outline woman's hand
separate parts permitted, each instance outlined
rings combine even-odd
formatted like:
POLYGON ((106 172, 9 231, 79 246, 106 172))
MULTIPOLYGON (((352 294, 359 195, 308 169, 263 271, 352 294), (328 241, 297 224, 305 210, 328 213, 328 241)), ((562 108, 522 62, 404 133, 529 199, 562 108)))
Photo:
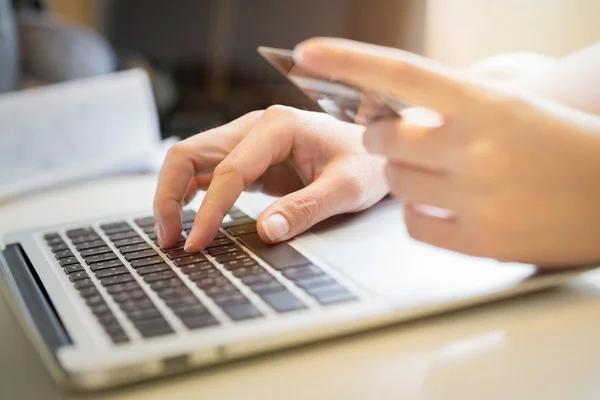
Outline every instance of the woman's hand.
POLYGON ((369 154, 362 144, 363 127, 341 122, 325 114, 303 111, 281 106, 274 106, 264 111, 250 113, 224 126, 202 133, 173 146, 170 150, 161 171, 154 201, 154 208, 157 225, 156 229, 161 245, 167 247, 174 245, 181 232, 181 206, 192 199, 198 190, 208 188, 185 246, 186 252, 200 251, 213 239, 224 217, 247 185, 260 184, 265 192, 273 194, 290 194, 277 200, 260 215, 257 225, 259 234, 264 241, 275 242, 286 240, 302 232, 326 218, 336 214, 360 211, 378 202, 389 190, 383 173, 385 162, 383 158, 369 154), (199 174, 214 167, 214 173, 203 175, 199 174))
POLYGON ((577 264, 588 264, 600 261, 600 119, 542 99, 476 81, 464 72, 454 70, 418 56, 398 50, 335 39, 313 39, 300 44, 295 53, 298 63, 306 68, 364 88, 386 93, 419 108, 406 109, 402 118, 377 122, 367 127, 364 137, 366 147, 373 153, 387 157, 386 175, 393 194, 405 199, 405 221, 410 235, 420 241, 468 254, 555 267, 577 264), (424 211, 420 204, 451 211, 450 216, 440 217, 424 211))

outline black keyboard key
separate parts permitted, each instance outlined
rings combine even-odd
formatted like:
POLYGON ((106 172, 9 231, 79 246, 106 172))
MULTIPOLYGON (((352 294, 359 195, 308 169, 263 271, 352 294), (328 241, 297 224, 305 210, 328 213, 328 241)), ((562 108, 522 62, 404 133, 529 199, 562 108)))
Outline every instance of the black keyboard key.
POLYGON ((144 250, 133 252, 131 252, 125 255, 125 259, 128 261, 132 261, 138 259, 146 258, 150 257, 155 256, 158 254, 154 249, 146 249, 148 250, 144 250))
POLYGON ((141 288, 137 288, 130 291, 122 291, 114 294, 112 297, 113 300, 118 303, 121 303, 129 301, 136 301, 148 298, 146 294, 141 288))
POLYGON ((113 314, 112 313, 108 313, 96 318, 98 321, 107 331, 112 330, 118 330, 115 328, 120 327, 120 326, 117 320, 113 314))
POLYGON ((222 224, 222 228, 226 229, 236 226, 250 224, 256 224, 256 221, 251 218, 247 217, 244 218, 236 219, 229 222, 225 223, 222 224))
POLYGON ((143 243, 129 245, 123 246, 118 247, 120 252, 123 254, 125 254, 133 252, 137 252, 149 249, 151 249, 151 246, 147 243, 143 242, 143 243))
POLYGON ((240 268, 247 267, 251 267, 255 265, 257 265, 257 263, 254 259, 250 258, 243 258, 245 259, 240 259, 223 262, 224 267, 229 270, 234 270, 240 268))
POLYGON ((124 331, 122 331, 117 333, 109 335, 111 339, 114 344, 119 344, 128 343, 129 341, 129 339, 124 331))
POLYGON ((247 234, 254 233, 258 232, 257 231, 256 223, 250 223, 252 224, 241 225, 232 227, 227 229, 227 232, 233 236, 237 236, 247 234))
POLYGON ((156 290, 157 295, 164 300, 175 298, 187 297, 188 296, 193 296, 191 290, 184 285, 180 285, 175 287, 168 287, 156 290))
POLYGON ((215 239, 210 243, 206 246, 206 249, 211 249, 209 248, 217 247, 225 245, 229 245, 234 243, 232 240, 227 237, 220 237, 222 238, 215 239))
POLYGON ((70 274, 76 272, 84 271, 83 266, 82 268, 81 264, 77 263, 78 264, 74 264, 66 265, 64 268, 65 273, 70 274))
POLYGON ((183 273, 188 274, 192 273, 193 272, 200 271, 217 270, 215 266, 211 263, 207 261, 206 262, 189 264, 180 267, 180 269, 183 273))
POLYGON ((73 256, 73 254, 70 250, 66 249, 68 250, 63 250, 55 252, 55 255, 57 259, 59 259, 73 256))
POLYGON ((67 236, 67 237, 71 238, 75 237, 88 235, 92 234, 96 234, 93 228, 89 227, 83 227, 81 228, 68 230, 65 232, 67 236))
POLYGON ((112 314, 112 312, 106 303, 102 303, 95 305, 92 307, 90 307, 92 312, 97 316, 100 316, 108 314, 112 314))
POLYGON ((266 271, 264 268, 258 265, 252 265, 254 266, 246 267, 242 267, 234 269, 232 272, 233 275, 239 278, 251 275, 256 275, 265 273, 266 271))
POLYGON ((125 226, 130 226, 124 221, 115 221, 117 222, 105 223, 100 225, 100 227, 101 229, 106 231, 107 230, 119 228, 125 226))
POLYGON ((120 248, 123 246, 135 245, 136 244, 146 243, 146 241, 142 238, 138 236, 139 237, 135 237, 126 239, 117 240, 113 241, 114 245, 120 248))
POLYGON ((134 221, 137 225, 141 227, 148 226, 154 226, 155 222, 154 218, 153 216, 149 216, 147 217, 134 219, 134 221))
POLYGON ((257 255, 273 267, 277 269, 283 269, 295 266, 305 265, 311 263, 303 255, 286 243, 280 243, 272 245, 268 245, 261 240, 257 233, 253 233, 239 236, 238 239, 257 255))
POLYGON ((130 263, 132 267, 137 268, 145 266, 157 264, 164 263, 164 259, 162 257, 158 256, 154 256, 152 257, 148 257, 131 261, 130 263))
POLYGON ((188 253, 181 248, 176 248, 178 249, 169 249, 165 251, 165 253, 169 259, 174 259, 184 257, 191 255, 192 255, 192 253, 188 253))
POLYGON ((215 260, 220 263, 228 262, 228 261, 245 259, 250 257, 247 253, 243 252, 233 252, 235 253, 231 253, 223 254, 215 256, 215 260))
POLYGON ((67 257, 58 260, 60 265, 63 267, 73 264, 78 264, 79 262, 77 258, 73 257, 67 257))
POLYGON ((183 240, 179 240, 175 245, 170 248, 162 248, 161 246, 161 251, 163 251, 165 253, 176 250, 183 249, 185 245, 186 240, 184 238, 183 240))
POLYGON ((313 265, 305 265, 307 266, 302 266, 289 268, 282 271, 283 275, 289 279, 295 281, 301 279, 323 275, 322 270, 317 267, 313 265))
POLYGON ((198 281, 203 279, 219 277, 223 277, 222 273, 219 270, 215 269, 209 269, 211 270, 195 271, 188 274, 189 279, 195 282, 199 282, 198 281))
POLYGON ((235 252, 240 252, 243 250, 238 245, 234 244, 231 244, 227 245, 216 247, 211 248, 206 251, 213 257, 218 255, 235 252))
POLYGON ((106 333, 110 335, 117 334, 118 334, 124 331, 123 330, 121 326, 114 316, 113 314, 104 314, 106 315, 98 316, 98 320, 101 321, 108 321, 104 323, 101 322, 106 333))
POLYGON ((172 278, 168 280, 162 280, 149 283, 149 286, 154 290, 158 292, 159 291, 168 288, 186 287, 185 286, 185 285, 181 279, 177 277, 178 278, 172 278))
POLYGON ((140 289, 140 288, 139 284, 135 281, 129 281, 131 282, 122 283, 109 286, 106 289, 108 293, 114 296, 115 295, 119 293, 123 293, 133 291, 140 289))
POLYGON ((160 264, 156 264, 148 266, 142 267, 137 268, 136 270, 140 275, 144 275, 165 271, 171 271, 171 267, 167 264, 166 263, 162 263, 160 264))
POLYGON ((324 286, 313 288, 307 289, 307 292, 315 298, 320 304, 327 305, 342 303, 342 302, 357 301, 358 297, 340 285, 333 285, 331 286, 324 286))
POLYGON ((261 312, 253 305, 250 303, 240 303, 242 304, 227 305, 222 307, 224 312, 233 320, 236 321, 251 319, 261 317, 263 316, 261 312))
POLYGON ((336 281, 330 277, 324 274, 316 276, 310 276, 298 279, 294 281, 296 285, 304 289, 313 288, 323 286, 328 286, 336 283, 336 281))
POLYGON ((202 304, 198 303, 196 304, 180 304, 172 306, 172 310, 175 314, 181 318, 185 316, 198 315, 205 314, 209 312, 202 304))
POLYGON ((179 267, 195 263, 200 263, 204 261, 206 261, 206 257, 199 253, 198 253, 184 257, 173 259, 173 263, 177 266, 179 267))
POLYGON ((80 251, 80 255, 85 258, 90 256, 102 254, 111 253, 112 251, 109 247, 105 246, 101 246, 103 247, 98 247, 82 250, 80 251))
POLYGON ((219 323, 212 315, 208 314, 204 314, 202 315, 194 315, 182 317, 181 319, 184 324, 189 329, 195 329, 219 325, 219 323))
POLYGON ((74 287, 79 290, 82 289, 92 287, 94 287, 94 285, 91 279, 87 278, 89 279, 84 279, 75 281, 73 284, 74 287))
POLYGON ((271 275, 267 273, 261 273, 263 274, 248 275, 240 277, 243 283, 250 286, 256 284, 269 282, 275 280, 275 278, 271 275))
POLYGON ((250 285, 251 288, 254 292, 259 294, 271 292, 275 292, 285 290, 285 287, 279 282, 275 280, 270 281, 266 282, 261 282, 250 285))
POLYGON ((114 260, 107 261, 95 263, 90 266, 90 269, 94 272, 104 269, 116 267, 123 266, 123 264, 120 260, 116 259, 114 260))
POLYGON ((209 287, 210 288, 203 289, 204 292, 207 296, 212 297, 220 295, 234 293, 234 292, 238 292, 238 290, 234 285, 230 284, 221 284, 221 285, 209 287))
POLYGON ((104 304, 105 302, 103 298, 99 293, 98 295, 92 296, 86 298, 86 304, 91 307, 94 307, 101 304, 104 304))
POLYGON ((127 316, 130 320, 135 321, 154 319, 162 316, 159 310, 155 308, 153 309, 152 309, 135 310, 127 313, 127 316))
POLYGON ((46 243, 51 247, 66 243, 62 240, 62 238, 61 237, 57 237, 47 240, 46 243))
POLYGON ((163 317, 151 320, 147 320, 137 321, 135 325, 138 330, 143 337, 148 338, 174 333, 173 329, 172 329, 163 317))
POLYGON ((114 242, 119 240, 132 238, 139 237, 139 236, 135 231, 131 230, 123 232, 117 233, 111 235, 107 235, 110 239, 110 240, 114 242))
POLYGON ((143 279, 148 283, 175 278, 177 277, 177 275, 174 271, 170 270, 166 270, 168 271, 157 272, 144 275, 143 274, 143 279))
POLYGON ((88 241, 82 242, 76 245, 76 249, 81 252, 82 251, 94 248, 103 247, 107 244, 102 240, 100 239, 98 240, 88 241))
POLYGON ((108 261, 118 259, 117 255, 112 252, 111 253, 107 253, 89 256, 84 258, 87 264, 91 264, 95 263, 108 261))
POLYGON ((50 246, 52 252, 56 254, 58 252, 69 249, 68 248, 68 247, 65 243, 61 241, 62 242, 56 243, 50 246))
POLYGON ((242 303, 247 303, 248 299, 240 292, 233 292, 214 296, 212 299, 216 304, 220 306, 237 304, 242 303))
POLYGON ((99 271, 95 272, 96 277, 99 279, 115 276, 119 275, 128 274, 129 272, 126 266, 120 266, 116 267, 99 270, 99 271))
POLYGON ((151 234, 154 233, 154 226, 146 226, 148 227, 144 227, 143 226, 142 231, 147 234, 151 234))
POLYGON ((85 235, 83 236, 79 236, 71 238, 71 242, 75 245, 78 245, 87 242, 101 240, 100 236, 94 233, 94 234, 85 235))
POLYGON ((91 287, 84 288, 80 290, 79 289, 79 294, 84 298, 86 298, 94 296, 101 294, 100 293, 96 288, 95 286, 89 286, 91 287))
POLYGON ((203 290, 211 287, 220 285, 229 284, 230 281, 222 275, 216 275, 214 276, 205 277, 198 279, 192 279, 197 277, 196 276, 190 277, 196 284, 199 288, 203 290))
POLYGON ((126 224, 118 226, 115 226, 109 229, 103 229, 104 233, 107 235, 113 235, 117 233, 127 232, 132 230, 130 226, 126 224))
POLYGON ((130 282, 135 280, 135 279, 131 274, 127 273, 128 274, 124 274, 105 278, 101 279, 100 281, 103 286, 108 286, 116 284, 130 282))
POLYGON ((286 291, 273 292, 269 292, 261 294, 261 296, 265 302, 266 302, 276 311, 281 313, 303 309, 307 308, 299 299, 290 292, 286 290, 286 291))
POLYGON ((131 300, 120 302, 119 306, 123 312, 127 313, 132 312, 137 310, 154 309, 155 307, 151 300, 148 298, 140 298, 142 299, 131 300))
POLYGON ((166 304, 170 307, 189 306, 195 306, 202 305, 200 301, 190 291, 188 295, 182 296, 173 296, 163 299, 166 304))
POLYGON ((79 272, 75 272, 71 273, 68 275, 70 280, 74 282, 79 280, 86 279, 88 278, 88 274, 84 271, 77 271, 79 272))
POLYGON ((52 239, 59 238, 60 238, 60 235, 56 232, 50 232, 52 233, 48 233, 43 236, 46 241, 48 241, 52 239))

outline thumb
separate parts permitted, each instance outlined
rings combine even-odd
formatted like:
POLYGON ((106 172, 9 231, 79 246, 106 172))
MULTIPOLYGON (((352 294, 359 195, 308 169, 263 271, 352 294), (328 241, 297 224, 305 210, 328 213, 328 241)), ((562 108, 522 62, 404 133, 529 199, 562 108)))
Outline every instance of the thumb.
POLYGON ((351 183, 338 181, 322 176, 306 187, 302 189, 287 195, 276 201, 264 211, 258 219, 257 228, 262 240, 268 243, 273 243, 287 240, 305 231, 317 223, 331 216, 348 211, 351 206, 350 201, 357 198, 355 193, 353 197, 348 191, 352 190, 356 193, 357 189, 348 187, 351 183))

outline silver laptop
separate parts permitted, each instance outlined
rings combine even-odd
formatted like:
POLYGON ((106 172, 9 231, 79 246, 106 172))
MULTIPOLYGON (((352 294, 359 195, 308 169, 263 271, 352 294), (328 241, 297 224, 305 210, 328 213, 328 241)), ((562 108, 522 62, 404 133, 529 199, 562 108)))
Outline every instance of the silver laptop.
POLYGON ((77 389, 95 390, 232 360, 282 348, 425 316, 557 285, 580 272, 537 274, 533 266, 507 264, 464 256, 418 243, 409 238, 403 226, 401 203, 389 199, 360 214, 334 218, 292 241, 272 246, 265 245, 258 237, 254 219, 265 206, 268 197, 246 196, 230 211, 214 241, 200 254, 186 254, 181 247, 195 215, 192 210, 183 212, 184 232, 177 247, 163 250, 157 245, 152 215, 146 214, 119 216, 13 234, 4 237, 0 261, 3 291, 30 338, 58 382, 77 389))
MULTIPOLYGON (((196 214, 190 209, 183 213, 184 231, 178 245, 171 249, 160 249, 155 238, 153 217, 148 213, 117 216, 12 234, 1 239, 0 268, 2 288, 24 328, 58 382, 81 390, 96 390, 250 356, 256 354, 416 318, 558 285, 581 271, 537 275, 534 266, 499 263, 491 260, 477 259, 434 248, 411 240, 404 229, 401 203, 388 198, 364 213, 333 218, 290 242, 271 246, 265 245, 256 234, 255 219, 272 199, 265 196, 243 196, 227 215, 220 231, 205 251, 189 255, 181 249, 196 214)), ((290 51, 261 48, 261 54, 320 106, 339 119, 362 123, 395 115, 402 105, 384 96, 361 93, 356 89, 296 69, 290 51)))

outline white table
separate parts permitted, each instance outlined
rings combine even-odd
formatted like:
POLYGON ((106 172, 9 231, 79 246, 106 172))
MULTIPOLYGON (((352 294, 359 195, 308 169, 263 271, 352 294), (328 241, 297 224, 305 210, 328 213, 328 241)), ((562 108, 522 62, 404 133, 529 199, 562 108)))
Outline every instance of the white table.
MULTIPOLYGON (((600 399, 600 273, 591 273, 562 288, 345 338, 208 369, 99 394, 91 398, 116 399, 263 399, 296 398, 327 399, 600 399)), ((112 179, 59 189, 0 206, 0 228, 2 232, 71 220, 151 208, 155 179, 149 175, 112 179)), ((0 400, 88 398, 64 392, 55 386, 2 299, 0 305, 0 400)))

